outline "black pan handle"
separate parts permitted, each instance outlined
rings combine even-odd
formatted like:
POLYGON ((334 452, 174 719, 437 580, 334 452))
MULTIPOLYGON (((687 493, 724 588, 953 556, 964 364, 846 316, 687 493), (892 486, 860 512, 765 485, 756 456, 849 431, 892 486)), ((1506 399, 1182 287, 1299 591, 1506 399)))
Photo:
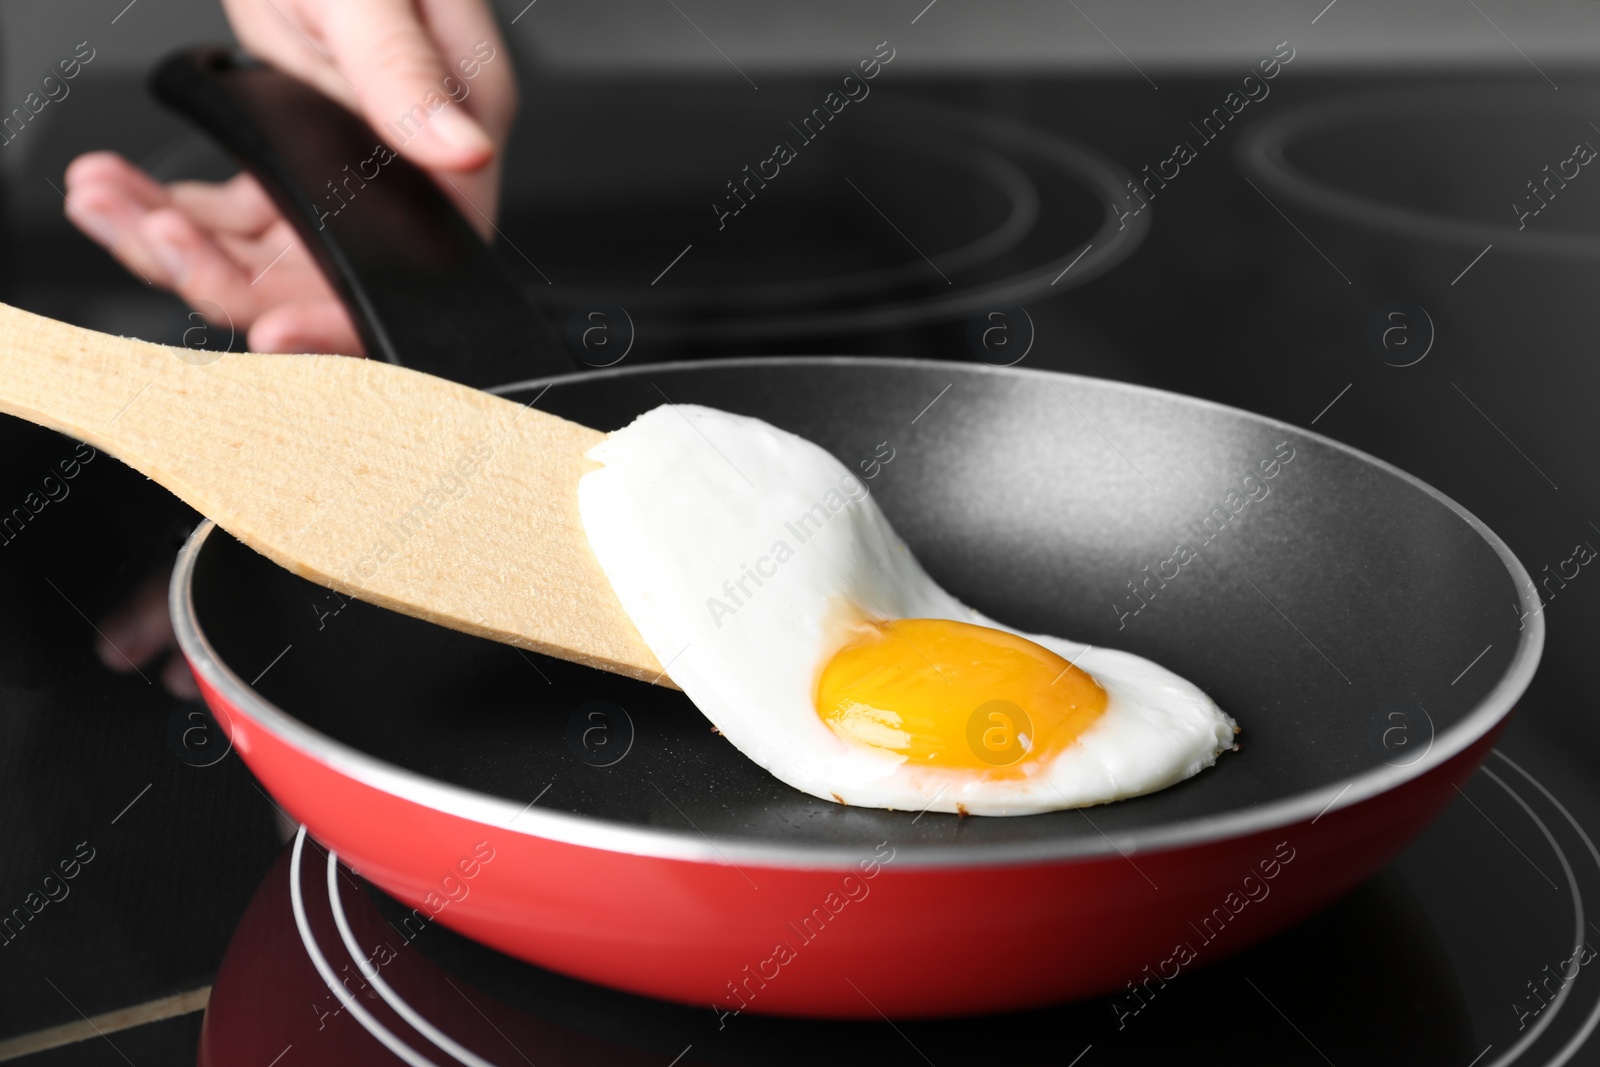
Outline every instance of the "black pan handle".
POLYGON ((480 388, 577 369, 518 283, 427 174, 394 152, 363 119, 308 85, 233 50, 213 47, 179 52, 162 61, 150 78, 153 94, 216 139, 258 179, 307 244, 321 270, 353 318, 369 355, 480 388))

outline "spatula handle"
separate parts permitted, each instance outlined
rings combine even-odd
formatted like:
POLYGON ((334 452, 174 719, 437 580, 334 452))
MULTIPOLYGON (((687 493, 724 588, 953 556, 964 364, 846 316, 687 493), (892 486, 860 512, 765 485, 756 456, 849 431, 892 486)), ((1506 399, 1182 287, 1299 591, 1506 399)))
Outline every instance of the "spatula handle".
POLYGON ((171 364, 182 364, 184 359, 212 359, 214 355, 109 336, 71 326, 0 303, 0 410, 115 452, 116 425, 122 413, 171 364))
POLYGON ((361 599, 478 635, 649 680, 663 680, 663 670, 616 599, 590 548, 578 509, 577 487, 602 433, 489 393, 376 361, 334 356, 228 353, 213 356, 95 333, 0 304, 0 410, 85 440, 152 478, 249 546, 298 575, 361 599))

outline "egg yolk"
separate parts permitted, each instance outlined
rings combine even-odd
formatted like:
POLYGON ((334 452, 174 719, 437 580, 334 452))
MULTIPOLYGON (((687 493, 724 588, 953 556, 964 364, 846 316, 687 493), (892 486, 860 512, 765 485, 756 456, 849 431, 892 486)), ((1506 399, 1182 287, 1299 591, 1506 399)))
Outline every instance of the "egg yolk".
POLYGON ((1020 773, 1067 747, 1103 712, 1108 697, 1094 678, 1057 654, 1018 635, 973 624, 937 619, 901 619, 860 623, 820 672, 815 703, 821 719, 842 739, 906 756, 909 764, 961 770, 1020 773))

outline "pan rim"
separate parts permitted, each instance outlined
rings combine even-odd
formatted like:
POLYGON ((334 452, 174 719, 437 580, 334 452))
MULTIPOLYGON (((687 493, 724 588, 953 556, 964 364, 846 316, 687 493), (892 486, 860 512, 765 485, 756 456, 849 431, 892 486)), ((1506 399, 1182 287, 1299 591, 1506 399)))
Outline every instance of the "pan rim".
MULTIPOLYGON (((1433 772, 1488 734, 1509 714, 1531 680, 1542 654, 1546 628, 1527 571, 1501 538, 1450 496, 1382 459, 1311 430, 1219 402, 1132 383, 1056 371, 875 356, 778 356, 671 362, 549 376, 508 383, 487 390, 497 395, 580 379, 586 381, 717 368, 755 368, 792 365, 938 369, 947 373, 1064 379, 1142 396, 1158 397, 1284 429, 1347 454, 1411 484, 1458 515, 1492 548, 1513 580, 1527 617, 1511 661, 1490 691, 1461 720, 1437 736, 1424 758, 1402 766, 1381 765, 1289 797, 1224 813, 1156 825, 1118 834, 959 849, 943 845, 907 843, 897 848, 896 867, 977 868, 1092 861, 1131 854, 1175 850, 1250 836, 1302 823, 1365 802, 1433 772)), ((672 828, 613 823, 588 816, 538 808, 452 784, 394 765, 321 733, 261 696, 219 658, 199 624, 191 586, 196 560, 216 523, 207 518, 190 535, 176 560, 169 589, 169 606, 179 647, 199 677, 230 704, 302 754, 370 788, 499 830, 602 851, 721 866, 742 864, 787 869, 847 870, 861 858, 861 848, 837 845, 774 844, 741 838, 711 838, 672 828)))

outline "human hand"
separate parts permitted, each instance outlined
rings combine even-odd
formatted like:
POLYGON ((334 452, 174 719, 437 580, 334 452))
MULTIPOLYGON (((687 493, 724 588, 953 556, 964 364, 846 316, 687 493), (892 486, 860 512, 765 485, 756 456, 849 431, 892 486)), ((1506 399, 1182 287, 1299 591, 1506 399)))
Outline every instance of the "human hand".
MULTIPOLYGON (((364 116, 389 146, 430 172, 468 220, 487 238, 498 203, 500 154, 516 108, 516 89, 509 57, 484 0, 223 0, 239 41, 255 55, 310 84, 364 116)), ((163 186, 112 153, 91 153, 76 159, 67 171, 67 215, 81 230, 150 282, 173 290, 216 325, 245 329, 250 349, 260 351, 363 352, 355 328, 298 237, 257 183, 246 174, 220 184, 181 182, 163 186)))

